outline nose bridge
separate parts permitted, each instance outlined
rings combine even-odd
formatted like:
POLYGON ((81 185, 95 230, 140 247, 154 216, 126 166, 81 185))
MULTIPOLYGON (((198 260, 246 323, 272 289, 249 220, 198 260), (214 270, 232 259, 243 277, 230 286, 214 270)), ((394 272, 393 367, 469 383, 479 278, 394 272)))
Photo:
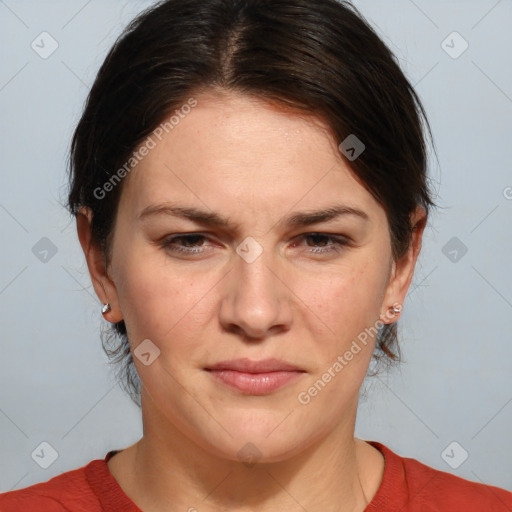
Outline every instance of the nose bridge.
POLYGON ((247 292, 250 295, 261 295, 261 298, 266 300, 274 298, 275 282, 276 278, 274 272, 270 271, 276 266, 275 256, 270 249, 264 249, 260 242, 256 242, 253 238, 244 240, 237 249, 238 258, 235 259, 236 271, 239 277, 241 286, 240 289, 247 292))
POLYGON ((229 285, 222 300, 221 312, 221 321, 226 325, 236 325, 250 337, 260 338, 265 336, 268 331, 278 325, 282 327, 290 322, 290 313, 286 288, 276 275, 276 257, 270 249, 264 249, 262 245, 252 237, 248 237, 237 247, 233 271, 229 275, 229 285))

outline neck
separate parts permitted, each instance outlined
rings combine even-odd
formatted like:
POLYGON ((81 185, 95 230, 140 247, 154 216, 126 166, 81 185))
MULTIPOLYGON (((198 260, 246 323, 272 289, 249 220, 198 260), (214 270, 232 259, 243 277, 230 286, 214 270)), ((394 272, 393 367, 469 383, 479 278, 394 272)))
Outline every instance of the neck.
POLYGON ((353 437, 355 413, 335 426, 329 434, 295 455, 276 462, 251 464, 224 458, 201 447, 173 425, 161 418, 155 409, 145 407, 143 398, 144 436, 135 444, 119 453, 109 461, 109 469, 128 496, 145 512, 169 509, 205 512, 228 510, 240 512, 268 512, 278 510, 285 512, 301 510, 329 512, 362 512, 378 489, 383 471, 383 459, 380 452, 366 443, 353 437))

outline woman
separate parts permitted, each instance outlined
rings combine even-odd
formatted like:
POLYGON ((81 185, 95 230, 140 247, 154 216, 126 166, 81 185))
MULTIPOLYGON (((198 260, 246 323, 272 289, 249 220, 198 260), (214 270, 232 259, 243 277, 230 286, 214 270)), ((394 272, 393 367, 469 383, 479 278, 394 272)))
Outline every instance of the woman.
POLYGON ((144 435, 137 443, 38 485, 0 495, 0 510, 232 511, 504 511, 512 508, 512 494, 502 489, 471 482, 401 457, 379 442, 354 439, 358 394, 372 357, 396 359, 396 324, 413 275, 430 209, 435 206, 426 177, 426 145, 421 120, 426 119, 421 103, 388 49, 354 7, 329 0, 166 0, 144 12, 132 22, 114 46, 99 71, 71 144, 69 209, 77 218, 78 235, 105 320, 112 323, 122 343, 114 354, 125 364, 126 385, 142 409, 144 435))

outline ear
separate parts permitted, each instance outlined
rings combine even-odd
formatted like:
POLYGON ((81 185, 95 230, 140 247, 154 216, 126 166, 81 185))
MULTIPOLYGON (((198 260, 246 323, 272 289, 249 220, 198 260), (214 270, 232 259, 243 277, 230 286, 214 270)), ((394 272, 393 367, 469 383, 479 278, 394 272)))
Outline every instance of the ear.
POLYGON ((91 223, 93 214, 90 208, 84 207, 79 209, 77 216, 77 230, 80 243, 83 249, 93 286, 98 297, 103 304, 110 303, 111 310, 103 315, 105 319, 112 323, 117 323, 123 319, 118 299, 117 289, 114 282, 107 273, 106 262, 105 255, 100 247, 93 241, 91 233, 91 223))
POLYGON ((392 315, 388 310, 398 303, 401 307, 404 301, 412 280, 417 259, 421 249, 422 241, 422 237, 427 220, 426 213, 422 207, 418 206, 411 215, 411 221, 412 233, 410 246, 406 252, 399 260, 393 261, 393 265, 382 305, 381 320, 384 324, 394 323, 398 318, 399 313, 392 315))

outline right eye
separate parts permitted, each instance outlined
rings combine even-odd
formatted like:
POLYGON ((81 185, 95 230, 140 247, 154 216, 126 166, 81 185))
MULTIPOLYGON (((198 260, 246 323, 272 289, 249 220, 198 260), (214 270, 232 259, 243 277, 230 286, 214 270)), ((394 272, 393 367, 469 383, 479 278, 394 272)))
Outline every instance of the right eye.
POLYGON ((201 248, 204 247, 203 242, 207 239, 204 235, 193 233, 191 234, 171 236, 161 241, 159 245, 173 252, 189 254, 196 254, 206 252, 201 248))

